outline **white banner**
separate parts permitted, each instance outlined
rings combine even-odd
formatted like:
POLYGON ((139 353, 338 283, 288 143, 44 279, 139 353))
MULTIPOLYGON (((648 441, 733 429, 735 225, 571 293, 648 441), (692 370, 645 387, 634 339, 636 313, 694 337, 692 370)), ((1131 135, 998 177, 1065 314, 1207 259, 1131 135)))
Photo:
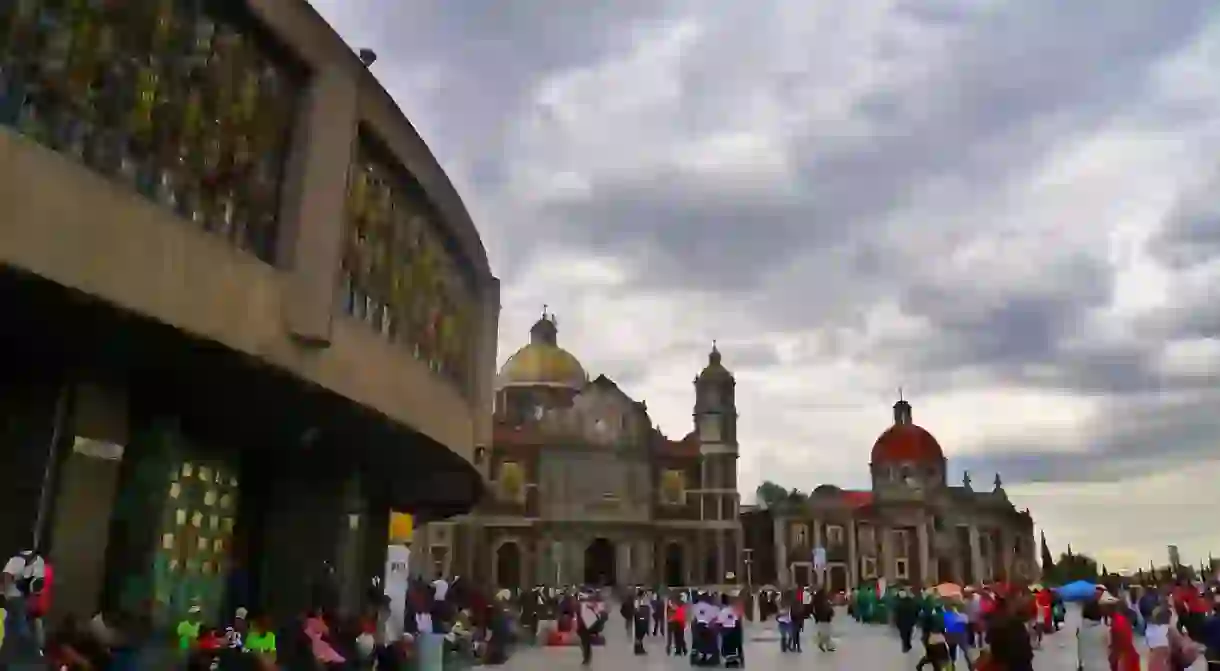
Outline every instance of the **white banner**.
POLYGON ((821 571, 826 568, 827 558, 826 549, 820 546, 813 549, 813 565, 816 570, 821 571))
POLYGON ((410 575, 409 571, 410 547, 403 545, 390 545, 387 550, 387 554, 384 583, 384 594, 390 598, 390 606, 392 615, 399 623, 405 618, 406 604, 406 598, 409 586, 410 575))

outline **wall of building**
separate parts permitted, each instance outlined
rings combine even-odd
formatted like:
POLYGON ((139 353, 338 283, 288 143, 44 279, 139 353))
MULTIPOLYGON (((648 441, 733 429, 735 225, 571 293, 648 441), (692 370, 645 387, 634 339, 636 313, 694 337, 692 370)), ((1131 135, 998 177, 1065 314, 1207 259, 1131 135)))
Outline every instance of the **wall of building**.
POLYGON ((255 357, 409 425, 470 460, 475 443, 486 444, 490 436, 490 393, 499 305, 498 288, 477 233, 453 187, 405 117, 358 59, 307 4, 298 0, 256 0, 248 3, 255 15, 312 75, 305 85, 283 189, 276 257, 272 264, 237 249, 128 187, 82 166, 80 162, 8 129, 0 129, 0 197, 7 209, 0 223, 0 263, 30 272, 255 357), (336 314, 349 166, 360 127, 377 136, 421 185, 471 269, 477 285, 469 328, 476 332, 468 385, 456 384, 361 322, 336 314))

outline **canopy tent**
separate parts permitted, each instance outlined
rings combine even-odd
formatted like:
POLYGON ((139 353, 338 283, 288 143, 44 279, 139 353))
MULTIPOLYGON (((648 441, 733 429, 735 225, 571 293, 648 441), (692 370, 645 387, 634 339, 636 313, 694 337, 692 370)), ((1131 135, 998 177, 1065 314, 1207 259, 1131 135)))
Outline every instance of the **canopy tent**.
POLYGON ((1097 584, 1084 580, 1080 580, 1062 586, 1054 590, 1066 601, 1078 601, 1090 599, 1095 597, 1097 584))
POLYGON ((935 593, 942 598, 961 599, 963 594, 963 589, 961 586, 954 583, 943 583, 935 587, 935 593))

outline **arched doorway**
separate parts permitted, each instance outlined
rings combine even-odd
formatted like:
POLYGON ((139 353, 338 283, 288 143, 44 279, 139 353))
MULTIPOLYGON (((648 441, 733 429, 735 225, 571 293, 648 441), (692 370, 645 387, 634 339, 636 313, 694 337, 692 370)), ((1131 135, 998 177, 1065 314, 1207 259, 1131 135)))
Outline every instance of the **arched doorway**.
POLYGON ((589 585, 614 585, 616 578, 616 561, 614 545, 608 539, 600 537, 592 541, 585 551, 584 563, 585 569, 584 582, 589 585))
POLYGON ((665 584, 670 587, 681 586, 686 586, 684 574, 684 550, 680 543, 673 542, 666 545, 665 556, 665 584))
POLYGON ((506 541, 499 546, 496 551, 496 585, 500 588, 516 589, 520 587, 521 567, 521 551, 516 541, 506 541))

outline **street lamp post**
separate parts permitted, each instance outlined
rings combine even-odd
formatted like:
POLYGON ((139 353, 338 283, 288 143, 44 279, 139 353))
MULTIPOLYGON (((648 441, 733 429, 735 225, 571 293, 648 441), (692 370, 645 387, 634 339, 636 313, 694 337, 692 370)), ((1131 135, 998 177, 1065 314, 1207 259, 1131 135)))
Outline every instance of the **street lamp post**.
POLYGON ((746 581, 747 587, 752 587, 752 549, 747 548, 743 550, 746 573, 746 581))

